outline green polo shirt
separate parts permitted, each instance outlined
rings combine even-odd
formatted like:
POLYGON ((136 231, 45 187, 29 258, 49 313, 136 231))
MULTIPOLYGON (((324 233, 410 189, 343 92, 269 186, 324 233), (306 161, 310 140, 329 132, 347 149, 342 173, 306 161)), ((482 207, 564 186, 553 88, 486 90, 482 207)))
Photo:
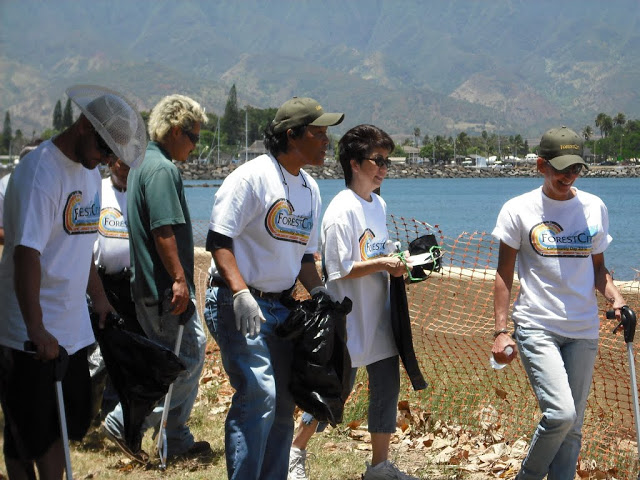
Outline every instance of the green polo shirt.
POLYGON ((149 304, 157 302, 165 290, 172 287, 173 281, 165 268, 157 251, 152 233, 153 230, 166 225, 172 225, 178 249, 178 256, 183 268, 191 296, 195 299, 195 290, 193 278, 194 266, 194 248, 192 227, 181 174, 165 150, 157 142, 148 142, 144 160, 139 168, 131 170, 128 176, 127 191, 128 224, 132 273, 132 293, 134 301, 149 304))

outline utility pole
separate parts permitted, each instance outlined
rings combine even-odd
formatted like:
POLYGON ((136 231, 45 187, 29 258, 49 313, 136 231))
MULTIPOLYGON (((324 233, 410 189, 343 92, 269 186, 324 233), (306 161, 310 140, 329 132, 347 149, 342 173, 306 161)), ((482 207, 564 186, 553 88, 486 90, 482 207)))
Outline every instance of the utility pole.
POLYGON ((245 107, 245 164, 248 160, 248 110, 249 106, 247 104, 245 107))

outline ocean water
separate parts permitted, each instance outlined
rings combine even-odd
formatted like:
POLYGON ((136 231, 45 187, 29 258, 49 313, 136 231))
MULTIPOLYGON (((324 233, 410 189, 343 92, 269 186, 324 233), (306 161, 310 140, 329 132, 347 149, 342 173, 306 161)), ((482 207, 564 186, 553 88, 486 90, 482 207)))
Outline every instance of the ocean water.
MULTIPOLYGON (((381 193, 387 204, 389 213, 407 218, 414 218, 440 227, 446 237, 454 238, 463 232, 491 232, 501 207, 507 200, 541 185, 541 178, 462 178, 458 179, 388 179, 382 183, 381 193)), ((638 276, 635 270, 640 270, 640 247, 637 241, 640 237, 640 191, 638 179, 630 178, 579 178, 576 183, 576 187, 599 196, 607 204, 610 220, 610 231, 613 241, 605 253, 606 264, 617 280, 631 280, 638 276)), ((209 220, 214 195, 221 180, 205 181, 188 181, 184 183, 195 187, 185 189, 192 219, 200 224, 209 220), (210 186, 202 187, 205 183, 210 186)), ((344 180, 318 180, 324 208, 344 186, 344 180)))

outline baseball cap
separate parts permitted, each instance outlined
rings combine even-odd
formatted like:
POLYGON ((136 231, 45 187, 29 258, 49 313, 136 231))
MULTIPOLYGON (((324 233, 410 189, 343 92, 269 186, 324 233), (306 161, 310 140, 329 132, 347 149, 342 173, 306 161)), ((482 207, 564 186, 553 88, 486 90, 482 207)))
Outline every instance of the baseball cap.
POLYGON ((557 128, 553 128, 544 133, 541 139, 539 147, 539 155, 546 160, 557 170, 562 170, 574 164, 582 164, 588 166, 582 157, 584 140, 577 133, 565 126, 557 128))
POLYGON ((119 93, 104 87, 93 85, 75 85, 68 88, 66 92, 70 99, 78 106, 82 113, 90 122, 101 137, 115 154, 119 158, 131 168, 136 168, 143 162, 147 144, 146 128, 142 118, 133 104, 119 93))
POLYGON ((339 124, 344 120, 344 113, 325 113, 321 105, 315 99, 304 97, 294 97, 280 106, 272 123, 273 133, 280 133, 285 131, 290 128, 309 125, 316 126, 333 126, 339 124))

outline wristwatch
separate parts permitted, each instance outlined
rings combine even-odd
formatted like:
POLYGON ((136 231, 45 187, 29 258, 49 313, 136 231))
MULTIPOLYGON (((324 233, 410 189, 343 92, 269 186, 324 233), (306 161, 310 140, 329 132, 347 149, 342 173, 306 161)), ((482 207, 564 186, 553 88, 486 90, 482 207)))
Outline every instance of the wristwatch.
POLYGON ((499 335, 504 333, 505 334, 509 334, 510 332, 510 330, 505 328, 505 329, 498 330, 493 333, 493 337, 494 339, 498 337, 499 335))

